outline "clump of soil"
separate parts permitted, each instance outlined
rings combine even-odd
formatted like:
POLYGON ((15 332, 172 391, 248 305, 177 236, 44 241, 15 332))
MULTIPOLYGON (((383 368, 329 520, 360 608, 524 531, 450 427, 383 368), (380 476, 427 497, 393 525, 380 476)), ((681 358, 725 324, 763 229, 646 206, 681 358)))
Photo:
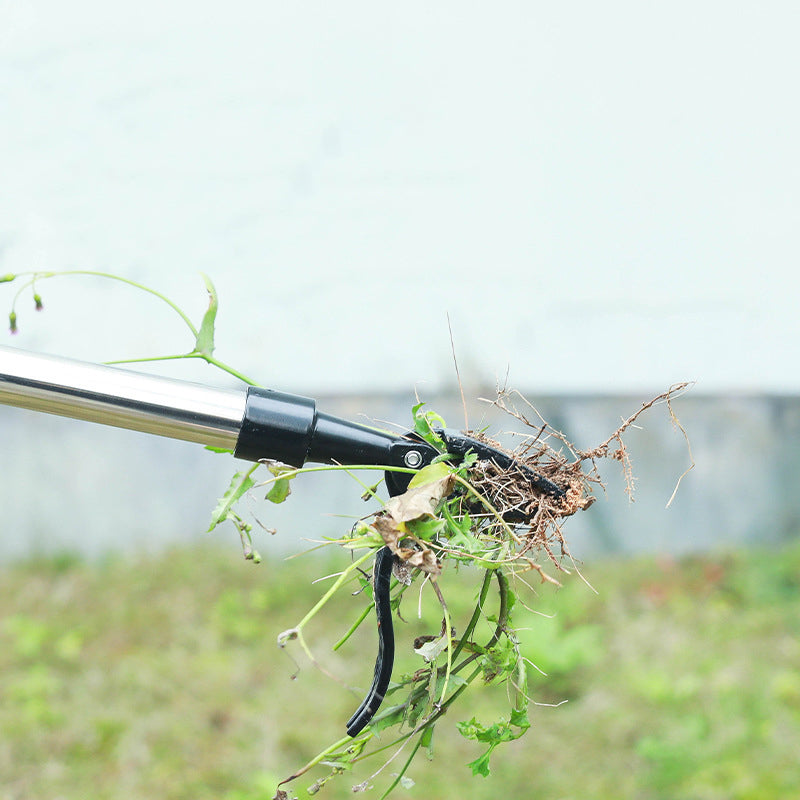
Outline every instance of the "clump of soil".
MULTIPOLYGON (((533 552, 544 551, 559 570, 564 556, 572 560, 562 528, 564 520, 579 511, 589 508, 596 499, 594 489, 604 487, 597 464, 603 460, 618 461, 622 466, 628 495, 633 500, 634 480, 630 458, 622 437, 643 412, 658 404, 666 405, 671 420, 686 439, 691 460, 691 451, 686 433, 672 409, 671 401, 687 389, 689 383, 679 383, 645 403, 619 426, 604 442, 589 450, 582 450, 570 442, 563 433, 551 427, 528 401, 519 393, 500 390, 496 398, 489 402, 521 422, 533 431, 515 450, 509 450, 479 432, 468 432, 474 437, 511 456, 517 464, 521 464, 553 483, 561 490, 561 494, 549 493, 535 487, 528 476, 514 464, 506 470, 489 460, 477 462, 470 470, 471 483, 504 519, 515 522, 516 559, 524 559, 546 579, 550 580, 532 560, 533 552), (517 401, 524 407, 521 411, 517 401)), ((694 460, 678 481, 694 466, 694 460)))

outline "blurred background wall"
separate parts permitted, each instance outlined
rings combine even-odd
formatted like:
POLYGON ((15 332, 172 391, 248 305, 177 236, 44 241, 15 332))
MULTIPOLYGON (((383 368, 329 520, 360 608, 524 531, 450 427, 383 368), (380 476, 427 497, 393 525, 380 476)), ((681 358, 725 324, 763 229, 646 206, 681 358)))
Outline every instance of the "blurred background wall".
MULTIPOLYGON (((486 411, 474 398, 491 394, 498 379, 523 391, 578 444, 590 446, 605 438, 624 416, 677 380, 697 381, 675 408, 690 435, 696 463, 669 510, 663 508, 688 460, 685 444, 662 409, 651 413, 629 439, 639 482, 636 504, 629 506, 611 466, 608 499, 571 524, 577 556, 618 549, 688 550, 748 541, 775 541, 796 535, 800 372, 797 294, 800 111, 792 100, 800 76, 795 52, 800 11, 795 3, 455 3, 380 5, 364 2, 278 4, 272 2, 104 4, 0 1, 0 274, 36 270, 103 269, 154 286, 200 317, 206 301, 199 272, 209 273, 219 289, 218 354, 267 386, 317 396, 328 411, 406 423, 415 390, 457 426, 461 418, 447 324, 449 314, 473 424, 486 411)), ((0 554, 3 560, 43 550, 159 547, 168 539, 196 540, 236 464, 190 446, 1 407, 0 554)), ((40 284, 46 311, 37 315, 27 294, 18 301, 20 334, 1 343, 93 361, 176 353, 192 348, 181 322, 153 298, 92 278, 63 278, 40 284)), ((289 550, 343 522, 325 515, 365 513, 349 479, 310 475, 285 507, 263 509, 263 522, 280 530, 270 545, 289 550)), ((231 379, 199 364, 167 362, 146 369, 227 387, 231 379)), ((2 284, 0 306, 10 308, 16 284, 2 284)))

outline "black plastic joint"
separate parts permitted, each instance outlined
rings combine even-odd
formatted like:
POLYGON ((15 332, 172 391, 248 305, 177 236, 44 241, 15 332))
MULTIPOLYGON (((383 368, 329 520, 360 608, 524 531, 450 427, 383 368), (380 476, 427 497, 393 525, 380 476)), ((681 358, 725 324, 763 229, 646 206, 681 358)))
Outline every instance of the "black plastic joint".
POLYGON ((245 412, 234 453, 235 457, 253 461, 272 459, 299 468, 307 461, 348 465, 396 465, 392 457, 398 438, 390 434, 316 411, 316 405, 313 399, 255 387, 248 389, 245 412))
POLYGON ((374 429, 324 413, 318 413, 315 422, 315 427, 307 456, 308 460, 319 463, 336 463, 350 465, 370 465, 393 464, 390 460, 393 445, 397 442, 397 437, 382 431, 374 429))
POLYGON ((316 405, 313 399, 255 387, 248 389, 245 413, 234 453, 235 457, 251 461, 258 461, 262 459, 273 459, 295 467, 303 466, 307 458, 316 423, 316 405))

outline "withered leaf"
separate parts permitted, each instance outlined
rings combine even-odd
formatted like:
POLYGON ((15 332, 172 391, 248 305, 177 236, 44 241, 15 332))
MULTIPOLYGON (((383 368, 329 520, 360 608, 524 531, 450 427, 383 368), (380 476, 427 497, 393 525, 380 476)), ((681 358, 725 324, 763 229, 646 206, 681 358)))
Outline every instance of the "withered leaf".
POLYGON ((439 637, 431 637, 429 641, 421 642, 418 647, 416 640, 414 644, 414 652, 424 658, 428 663, 434 660, 448 647, 448 640, 445 634, 439 637))
POLYGON ((394 553, 399 555, 399 542, 406 534, 399 530, 397 525, 392 518, 384 513, 380 513, 376 517, 372 526, 380 534, 384 541, 394 553))
POLYGON ((386 502, 385 510, 392 518, 398 524, 427 516, 434 516, 437 508, 442 499, 448 495, 452 490, 454 478, 449 474, 439 479, 411 488, 403 494, 391 498, 386 502))
POLYGON ((392 498, 388 501, 383 511, 376 515, 372 527, 379 533, 386 544, 400 559, 407 568, 415 567, 436 577, 441 574, 441 566, 433 551, 426 547, 416 548, 400 547, 400 540, 410 538, 416 540, 408 531, 406 523, 420 518, 435 516, 437 508, 442 499, 452 491, 453 479, 449 474, 441 478, 413 487, 403 494, 392 498))
POLYGON ((415 567, 434 576, 440 575, 442 571, 441 565, 433 551, 428 548, 417 549, 410 547, 400 547, 400 539, 408 538, 407 534, 398 529, 397 525, 388 515, 380 514, 372 525, 380 534, 387 545, 400 560, 406 569, 415 567))
POLYGON ((406 564, 412 567, 416 567, 433 576, 441 575, 442 569, 441 565, 432 550, 426 548, 421 550, 410 550, 403 548, 404 552, 409 554, 407 558, 401 556, 406 564))

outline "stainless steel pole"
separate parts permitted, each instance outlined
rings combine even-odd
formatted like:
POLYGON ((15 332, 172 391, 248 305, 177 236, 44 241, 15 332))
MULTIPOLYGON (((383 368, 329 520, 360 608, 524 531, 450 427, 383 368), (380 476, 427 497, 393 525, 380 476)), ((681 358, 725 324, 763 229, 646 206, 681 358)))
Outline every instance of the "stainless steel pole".
POLYGON ((245 391, 222 390, 188 382, 152 376, 118 368, 85 363, 64 358, 42 355, 0 346, 0 404, 9 405, 213 446, 233 449, 237 442, 245 412, 247 396, 245 391))

